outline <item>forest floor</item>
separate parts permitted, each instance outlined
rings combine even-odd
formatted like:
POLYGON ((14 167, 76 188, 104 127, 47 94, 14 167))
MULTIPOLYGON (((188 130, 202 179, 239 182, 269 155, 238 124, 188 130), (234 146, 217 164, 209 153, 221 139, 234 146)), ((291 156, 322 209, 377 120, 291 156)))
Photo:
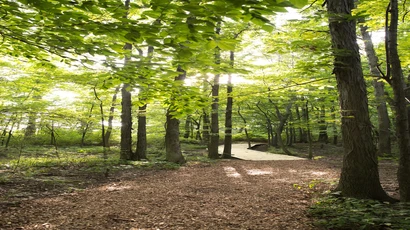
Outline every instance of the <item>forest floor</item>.
MULTIPOLYGON (((321 146, 317 148, 316 156, 323 153, 317 160, 265 161, 223 160, 212 162, 190 162, 176 170, 140 169, 129 168, 108 173, 77 173, 68 169, 64 174, 61 169, 39 176, 32 180, 14 179, 7 182, 0 182, 0 229, 212 229, 317 229, 308 215, 307 210, 317 197, 335 186, 340 172, 341 158, 330 153, 336 149, 321 146)), ((397 197, 396 163, 392 161, 382 161, 380 167, 382 185, 390 195, 397 197)), ((307 149, 300 146, 300 152, 307 149)))

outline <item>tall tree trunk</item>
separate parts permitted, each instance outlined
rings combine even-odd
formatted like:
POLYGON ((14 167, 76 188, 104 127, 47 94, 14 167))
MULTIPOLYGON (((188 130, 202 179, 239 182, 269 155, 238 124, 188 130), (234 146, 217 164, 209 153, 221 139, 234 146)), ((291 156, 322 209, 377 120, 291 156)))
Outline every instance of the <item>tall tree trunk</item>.
MULTIPOLYGON (((232 93, 233 91, 232 76, 230 73, 228 77, 227 88, 227 101, 225 117, 225 131, 224 144, 224 148, 222 157, 225 158, 231 158, 232 144, 232 120, 233 100, 232 93)), ((230 64, 232 68, 234 65, 234 60, 235 56, 233 51, 230 51, 230 64)))
MULTIPOLYGON (((179 127, 180 122, 178 118, 175 118, 172 113, 176 111, 175 98, 176 95, 171 95, 171 102, 168 110, 166 116, 167 121, 166 126, 166 134, 165 138, 166 152, 166 160, 170 162, 181 164, 186 163, 184 158, 180 146, 180 141, 179 136, 180 132, 179 127)), ((180 74, 175 78, 175 82, 185 81, 184 80, 186 77, 186 72, 179 65, 177 70, 180 74)))
POLYGON ((394 92, 394 96, 396 115, 396 132, 400 153, 398 176, 400 200, 406 202, 410 202, 410 142, 407 105, 405 92, 403 86, 404 86, 403 75, 397 47, 397 38, 398 16, 398 0, 390 0, 390 11, 391 17, 388 36, 388 56, 390 60, 389 64, 391 69, 391 84, 394 92))
MULTIPOLYGON (((133 160, 138 160, 147 159, 146 153, 147 151, 147 116, 146 118, 147 112, 147 106, 148 106, 146 102, 147 96, 144 96, 144 92, 145 94, 147 90, 146 88, 141 86, 140 88, 139 97, 140 101, 142 101, 145 103, 143 105, 139 106, 138 111, 138 121, 137 134, 137 144, 135 153, 133 153, 133 157, 132 155, 133 160)), ((152 57, 153 59, 154 48, 153 46, 149 46, 147 50, 147 54, 148 62, 151 62, 152 57)), ((139 53, 140 57, 143 57, 143 51, 139 48, 139 53)), ((140 76, 140 80, 144 77, 140 76)))
MULTIPOLYGON (((218 150, 219 142, 219 84, 220 74, 218 73, 219 74, 215 74, 213 83, 212 88, 212 97, 211 114, 210 137, 210 141, 208 147, 208 157, 212 159, 216 159, 219 158, 218 150)), ((220 63, 220 52, 219 47, 215 48, 215 62, 218 66, 220 63)), ((216 34, 220 34, 220 21, 216 29, 216 34)))
MULTIPOLYGON (((121 90, 122 97, 122 101, 121 106, 122 104, 121 117, 121 131, 120 154, 120 159, 130 160, 132 153, 132 105, 131 92, 130 94, 131 89, 131 85, 127 83, 124 83, 121 90)), ((126 42, 124 49, 129 52, 124 59, 124 66, 127 67, 131 59, 130 55, 131 57, 132 44, 126 42)), ((130 5, 130 0, 125 0, 125 8, 127 11, 127 15, 130 5)))
POLYGON ((116 105, 117 95, 121 87, 119 85, 117 88, 116 86, 115 92, 112 98, 112 104, 111 102, 110 112, 108 118, 108 124, 107 129, 104 135, 104 141, 106 146, 103 146, 109 148, 110 146, 110 139, 113 127, 113 123, 115 107, 116 105))
POLYGON ((391 199, 385 192, 381 186, 379 177, 376 147, 373 143, 372 138, 372 128, 369 116, 367 94, 366 87, 361 66, 360 56, 356 38, 356 23, 352 18, 351 11, 354 6, 354 0, 327 0, 327 8, 329 15, 329 25, 332 41, 332 45, 334 57, 334 72, 336 76, 342 120, 342 133, 345 152, 343 160, 343 165, 338 188, 344 196, 359 198, 365 198, 383 200, 389 200, 391 199))
POLYGON ((147 123, 146 116, 147 104, 143 104, 145 105, 140 106, 138 110, 138 121, 137 138, 137 142, 136 151, 133 157, 134 159, 132 160, 138 160, 147 159, 146 153, 147 151, 147 136, 146 127, 147 123))
POLYGON ((211 109, 212 109, 211 113, 210 134, 210 141, 208 147, 208 157, 212 159, 216 159, 219 158, 218 150, 219 142, 219 89, 219 82, 220 74, 216 74, 214 78, 214 83, 212 87, 212 102, 211 109))
POLYGON ((120 158, 126 160, 131 160, 131 156, 132 152, 131 148, 132 146, 132 109, 130 88, 130 84, 123 84, 121 91, 122 95, 122 99, 121 122, 121 131, 120 154, 120 158))
MULTIPOLYGON (((362 37, 364 41, 366 54, 370 68, 370 72, 373 77, 375 77, 372 83, 375 90, 374 92, 376 100, 377 105, 378 121, 378 131, 379 135, 378 142, 378 155, 391 155, 391 149, 390 126, 390 121, 387 109, 386 101, 385 96, 384 83, 378 80, 382 77, 378 68, 378 58, 374 49, 373 43, 371 39, 370 33, 368 32, 367 27, 362 24, 360 24, 360 29, 362 37)), ((359 23, 363 23, 364 23, 364 19, 359 19, 359 23)))

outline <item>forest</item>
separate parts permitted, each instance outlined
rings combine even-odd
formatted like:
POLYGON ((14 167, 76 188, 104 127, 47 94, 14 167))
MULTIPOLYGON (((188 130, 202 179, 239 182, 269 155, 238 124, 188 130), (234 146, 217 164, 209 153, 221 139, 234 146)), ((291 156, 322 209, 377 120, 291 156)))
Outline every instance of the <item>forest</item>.
POLYGON ((410 90, 409 21, 410 3, 404 0, 225 0, 0 0, 0 229, 340 229, 410 229, 410 90), (244 145, 243 150, 293 156, 299 160, 253 161, 237 159, 238 144, 244 145))

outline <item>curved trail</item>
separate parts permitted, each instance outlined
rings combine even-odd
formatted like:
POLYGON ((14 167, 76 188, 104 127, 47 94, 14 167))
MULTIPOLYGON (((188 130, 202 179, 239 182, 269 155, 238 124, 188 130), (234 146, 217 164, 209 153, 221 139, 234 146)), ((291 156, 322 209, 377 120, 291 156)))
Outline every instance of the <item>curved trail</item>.
MULTIPOLYGON (((305 160, 307 159, 303 158, 292 156, 277 154, 270 153, 247 149, 248 145, 246 144, 232 144, 232 156, 243 160, 260 161, 285 160, 305 160)), ((223 151, 224 146, 222 145, 218 147, 221 154, 223 151)))

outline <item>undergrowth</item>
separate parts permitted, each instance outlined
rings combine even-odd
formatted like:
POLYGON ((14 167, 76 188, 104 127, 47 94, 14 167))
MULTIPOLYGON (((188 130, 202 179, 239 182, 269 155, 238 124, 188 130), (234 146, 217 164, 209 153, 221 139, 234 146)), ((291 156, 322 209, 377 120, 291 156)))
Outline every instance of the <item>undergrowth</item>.
POLYGON ((315 226, 327 229, 363 229, 367 230, 386 229, 410 229, 410 203, 399 203, 395 204, 385 203, 373 200, 365 200, 350 198, 327 196, 320 199, 310 207, 309 213, 315 220, 315 226))

